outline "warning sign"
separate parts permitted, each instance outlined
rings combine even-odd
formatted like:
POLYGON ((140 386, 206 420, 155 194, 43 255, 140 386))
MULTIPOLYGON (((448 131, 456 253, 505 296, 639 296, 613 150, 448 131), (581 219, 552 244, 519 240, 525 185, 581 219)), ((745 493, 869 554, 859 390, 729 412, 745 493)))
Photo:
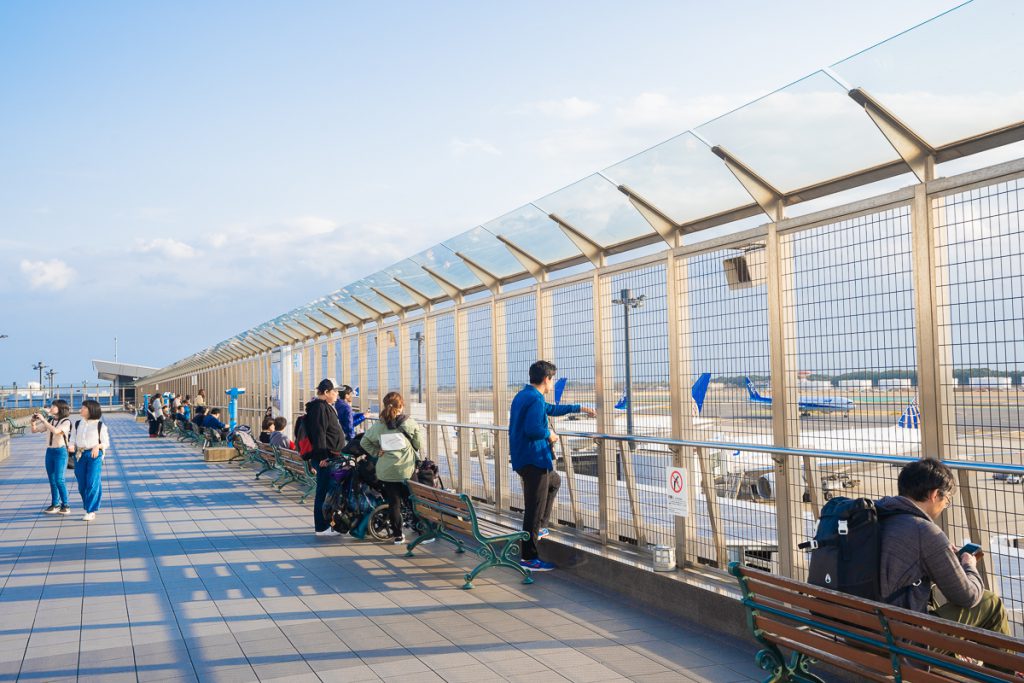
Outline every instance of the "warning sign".
POLYGON ((685 468, 673 467, 668 467, 666 470, 667 492, 667 506, 671 515, 684 517, 688 516, 687 473, 685 468))

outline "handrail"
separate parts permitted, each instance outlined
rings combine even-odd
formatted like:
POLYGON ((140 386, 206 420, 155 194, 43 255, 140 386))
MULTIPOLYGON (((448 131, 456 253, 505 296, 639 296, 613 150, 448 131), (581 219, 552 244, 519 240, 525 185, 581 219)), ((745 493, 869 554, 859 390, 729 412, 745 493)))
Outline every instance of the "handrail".
MULTIPOLYGON (((727 442, 687 440, 657 437, 602 434, 592 432, 556 431, 557 436, 642 444, 661 445, 683 448, 696 448, 752 452, 791 457, 806 457, 862 461, 889 464, 896 463, 905 464, 917 461, 918 457, 906 456, 882 455, 858 452, 793 448, 764 444, 737 443, 727 442)), ((955 470, 967 470, 1024 475, 1024 465, 1018 465, 962 460, 943 460, 944 464, 955 470)), ((492 431, 509 431, 507 426, 424 420, 416 420, 423 425, 492 431)), ((368 415, 366 419, 377 419, 368 415)))

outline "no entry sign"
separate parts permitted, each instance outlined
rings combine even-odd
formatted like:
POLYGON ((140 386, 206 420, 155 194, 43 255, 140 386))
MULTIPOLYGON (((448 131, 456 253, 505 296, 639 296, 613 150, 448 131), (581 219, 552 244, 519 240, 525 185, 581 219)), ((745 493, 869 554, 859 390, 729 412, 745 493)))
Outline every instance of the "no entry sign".
POLYGON ((666 472, 667 494, 667 506, 671 515, 684 517, 688 516, 688 502, 687 491, 688 481, 686 469, 677 467, 667 467, 666 472))

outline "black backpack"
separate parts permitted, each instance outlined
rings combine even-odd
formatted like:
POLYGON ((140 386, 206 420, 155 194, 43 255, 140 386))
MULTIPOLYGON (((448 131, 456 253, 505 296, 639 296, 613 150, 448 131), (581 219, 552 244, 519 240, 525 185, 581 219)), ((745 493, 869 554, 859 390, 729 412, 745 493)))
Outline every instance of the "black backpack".
POLYGON ((879 510, 872 499, 836 497, 828 501, 822 509, 814 540, 797 545, 800 549, 811 550, 808 583, 874 601, 889 602, 896 596, 881 596, 880 579, 881 530, 882 519, 901 512, 879 510))
POLYGON ((414 476, 414 480, 419 483, 429 487, 438 488, 442 487, 438 466, 431 459, 425 459, 417 464, 416 470, 414 476))

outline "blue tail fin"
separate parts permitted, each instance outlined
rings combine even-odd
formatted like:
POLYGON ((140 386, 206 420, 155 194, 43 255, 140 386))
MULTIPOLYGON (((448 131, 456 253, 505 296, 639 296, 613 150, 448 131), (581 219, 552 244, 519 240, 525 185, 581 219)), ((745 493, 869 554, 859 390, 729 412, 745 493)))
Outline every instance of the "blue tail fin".
POLYGON ((625 389, 622 395, 614 406, 614 410, 626 410, 629 402, 628 395, 625 389))
POLYGON ((692 387, 691 394, 698 416, 702 411, 711 378, 711 373, 702 373, 692 387))
POLYGON ((554 387, 554 404, 559 405, 568 381, 568 377, 562 377, 555 382, 554 387))
POLYGON ((920 413, 916 397, 906 408, 897 422, 897 427, 907 429, 920 429, 920 413))
POLYGON ((758 400, 763 398, 756 389, 753 384, 749 377, 744 377, 744 382, 750 398, 754 400, 758 400))

